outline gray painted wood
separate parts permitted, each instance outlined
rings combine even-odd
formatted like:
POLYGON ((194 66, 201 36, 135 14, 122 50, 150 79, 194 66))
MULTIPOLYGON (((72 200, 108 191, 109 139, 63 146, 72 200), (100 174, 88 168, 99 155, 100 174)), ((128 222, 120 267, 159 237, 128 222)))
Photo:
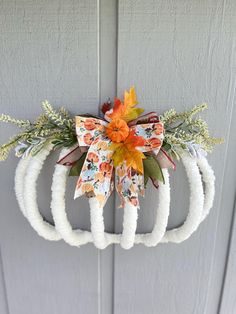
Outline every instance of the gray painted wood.
POLYGON ((4 270, 2 260, 1 250, 0 252, 0 313, 4 314, 8 314, 9 313, 7 297, 6 292, 5 279, 4 270))
MULTIPOLYGON (((24 0, 18 1, 3 0, 0 4, 0 69, 0 112, 5 112, 21 118, 33 118, 40 113, 39 103, 46 98, 56 106, 65 105, 74 114, 84 112, 97 113, 98 107, 108 97, 121 96, 125 88, 135 85, 140 103, 147 111, 154 110, 160 113, 172 107, 183 110, 206 100, 211 108, 204 115, 213 134, 226 137, 224 146, 218 147, 209 159, 216 172, 217 190, 214 206, 210 215, 191 239, 179 245, 161 245, 155 248, 146 248, 140 245, 128 251, 112 246, 101 252, 90 245, 78 249, 70 247, 62 242, 50 243, 38 237, 19 211, 13 191, 14 172, 17 161, 12 155, 4 164, 0 164, 1 177, 0 236, 1 257, 0 262, 0 314, 74 313, 105 314, 113 313, 210 314, 230 314, 235 312, 235 252, 234 247, 236 232, 235 226, 232 222, 235 202, 236 176, 234 163, 236 127, 233 119, 235 115, 235 68, 236 1, 210 0, 145 1, 117 0, 41 1, 24 0)), ((169 228, 181 224, 187 213, 188 201, 187 196, 188 184, 182 166, 178 163, 176 173, 171 173, 172 203, 169 228)), ((87 200, 73 201, 75 179, 68 182, 67 209, 69 218, 75 228, 89 228, 89 214, 87 200)), ((39 199, 40 209, 47 219, 53 221, 49 210, 51 177, 57 154, 49 157, 39 180, 39 199)), ((157 191, 150 186, 139 212, 138 232, 146 232, 152 230, 157 191)), ((121 231, 123 211, 117 208, 118 200, 114 195, 105 208, 106 231, 121 231)), ((2 126, 0 134, 1 143, 14 132, 14 127, 2 126)))
MULTIPOLYGON (((99 29, 99 78, 100 104, 101 104, 107 101, 109 96, 112 100, 116 94, 116 82, 117 78, 116 75, 117 57, 116 53, 117 47, 117 1, 112 0, 100 0, 99 14, 100 18, 99 29)), ((109 314, 113 312, 113 291, 114 257, 114 246, 110 246, 103 251, 99 251, 100 280, 99 285, 100 296, 99 313, 104 314, 109 314)), ((106 231, 112 232, 114 229, 114 203, 115 199, 113 194, 104 208, 105 226, 106 231)))
MULTIPOLYGON (((150 111, 154 110, 160 113, 172 107, 182 110, 204 101, 209 102, 210 110, 203 114, 214 134, 225 137, 226 143, 215 150, 214 154, 208 157, 215 170, 217 179, 215 204, 210 215, 195 234, 187 241, 179 245, 162 245, 152 249, 139 246, 127 252, 116 246, 115 251, 115 273, 114 291, 115 313, 187 313, 217 313, 221 295, 221 288, 223 281, 233 207, 235 186, 233 166, 235 150, 234 140, 228 136, 233 130, 231 126, 235 92, 235 25, 236 6, 234 1, 174 1, 119 1, 118 81, 118 93, 133 84, 137 87, 140 105, 150 111), (231 174, 227 169, 231 169, 231 174)), ((182 167, 178 164, 178 171, 171 176, 172 195, 172 204, 169 227, 175 226, 181 223, 186 215, 188 203, 186 191, 188 187, 182 167)), ((148 231, 152 228, 157 192, 151 188, 142 204, 138 229, 142 231, 148 231)), ((117 229, 121 229, 122 212, 117 215, 117 229)))
POLYGON ((227 154, 225 162, 225 167, 224 176, 222 182, 222 189, 220 207, 218 214, 218 221, 216 226, 219 231, 216 233, 214 245, 214 256, 212 256, 212 264, 211 269, 212 275, 208 287, 208 300, 206 313, 213 311, 215 307, 215 303, 220 293, 219 304, 219 309, 221 314, 234 313, 233 300, 233 290, 235 290, 233 284, 234 282, 229 279, 235 277, 235 273, 230 265, 235 261, 234 253, 235 241, 235 225, 233 225, 235 218, 236 171, 234 163, 236 146, 235 148, 236 138, 236 127, 234 120, 236 113, 235 99, 231 99, 234 105, 231 115, 231 122, 227 132, 228 141, 227 154), (222 254, 224 254, 224 258, 222 258, 222 254), (224 272, 220 271, 224 268, 224 272), (222 281, 222 285, 218 284, 222 281))
MULTIPOLYGON (((84 111, 97 113, 99 98, 98 84, 99 80, 98 39, 98 12, 97 1, 45 1, 1 1, 0 20, 1 25, 0 38, 1 42, 0 51, 0 66, 1 70, 0 83, 1 94, 0 99, 1 112, 7 112, 15 116, 32 118, 39 114, 41 100, 47 99, 56 106, 65 105, 74 114, 84 111)), ((56 243, 51 243, 39 238, 20 213, 13 193, 14 172, 17 161, 11 154, 10 160, 1 165, 1 202, 0 237, 3 266, 9 310, 10 314, 67 313, 99 313, 100 294, 99 287, 100 273, 98 261, 100 257, 98 250, 91 245, 79 249, 70 247, 62 242, 56 243)), ((69 217, 75 227, 89 228, 89 215, 87 201, 83 200, 73 201, 72 196, 75 182, 69 181, 67 205, 69 217)), ((49 211, 51 178, 56 155, 49 159, 40 178, 39 185, 39 205, 48 220, 52 218, 49 211)), ((13 127, 5 128, 1 127, 1 142, 15 131, 13 127)))
POLYGON ((236 230, 235 216, 234 218, 233 225, 232 234, 229 245, 229 254, 227 262, 225 276, 225 280, 222 289, 222 297, 221 302, 220 309, 219 313, 223 313, 221 314, 227 313, 232 314, 236 312, 236 304, 235 289, 236 281, 235 274, 236 268, 235 270, 236 260, 236 251, 234 246, 236 239, 236 235, 235 228, 236 230))
MULTIPOLYGON (((222 212, 221 217, 226 211, 227 207, 224 206, 224 204, 229 204, 234 210, 234 214, 231 220, 231 231, 228 238, 228 251, 227 258, 225 264, 225 270, 223 282, 221 292, 221 297, 219 309, 219 313, 223 314, 227 313, 232 314, 236 312, 236 305, 235 292, 234 294, 236 283, 235 269, 236 261, 236 252, 235 248, 236 234, 236 219, 235 212, 236 214, 235 199, 231 196, 236 195, 235 191, 236 179, 236 172, 235 168, 232 164, 235 159, 235 154, 236 132, 236 126, 232 122, 229 136, 230 138, 230 143, 235 143, 228 148, 228 158, 231 158, 231 164, 228 159, 226 166, 225 177, 225 189, 222 198, 222 212)), ((222 226, 222 230, 228 227, 224 225, 224 220, 222 216, 220 220, 222 226)), ((221 246, 226 246, 226 244, 219 241, 218 250, 219 253, 221 246)), ((234 110, 232 113, 232 117, 235 117, 236 112, 236 108, 234 105, 234 110)), ((213 287, 214 283, 213 281, 212 285, 213 287)))

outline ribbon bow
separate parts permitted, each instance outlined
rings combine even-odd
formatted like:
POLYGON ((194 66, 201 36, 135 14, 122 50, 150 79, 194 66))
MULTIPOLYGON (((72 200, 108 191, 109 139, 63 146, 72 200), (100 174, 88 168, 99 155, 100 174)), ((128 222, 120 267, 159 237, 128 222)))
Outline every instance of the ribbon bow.
MULTIPOLYGON (((104 206, 115 185, 123 206, 125 202, 130 202, 139 208, 138 198, 138 194, 144 195, 144 190, 143 161, 146 157, 143 153, 151 152, 152 155, 158 155, 156 158, 160 167, 165 168, 169 167, 176 168, 171 159, 161 148, 164 136, 164 128, 156 113, 152 112, 142 116, 139 115, 145 110, 136 107, 137 103, 136 93, 134 87, 131 87, 129 92, 125 91, 123 103, 120 99, 115 98, 113 108, 108 104, 102 110, 105 115, 105 121, 98 117, 80 116, 76 116, 75 120, 76 124, 76 133, 79 145, 76 149, 57 162, 64 165, 73 165, 72 160, 76 161, 81 157, 83 152, 87 152, 85 159, 81 159, 82 169, 78 171, 79 178, 76 185, 75 198, 85 194, 89 197, 96 197, 99 202, 101 207, 104 206)), ((151 174, 149 169, 149 175, 152 180, 154 185, 157 187, 156 177, 151 174)))
MULTIPOLYGON (((138 206, 138 193, 144 194, 143 174, 136 171, 124 160, 115 167, 115 179, 113 175, 114 162, 113 159, 115 151, 112 148, 112 140, 107 136, 106 129, 110 123, 101 119, 92 117, 76 116, 76 132, 79 146, 84 148, 87 147, 88 151, 78 180, 76 185, 75 198, 85 194, 92 196, 97 198, 101 206, 104 206, 114 187, 114 180, 117 191, 121 198, 123 206, 125 201, 130 201, 133 205, 138 206)), ((132 125, 128 129, 129 134, 143 139, 137 148, 130 152, 131 158, 135 158, 135 153, 140 152, 151 152, 158 153, 164 137, 163 132, 164 130, 162 122, 148 123, 132 125)))

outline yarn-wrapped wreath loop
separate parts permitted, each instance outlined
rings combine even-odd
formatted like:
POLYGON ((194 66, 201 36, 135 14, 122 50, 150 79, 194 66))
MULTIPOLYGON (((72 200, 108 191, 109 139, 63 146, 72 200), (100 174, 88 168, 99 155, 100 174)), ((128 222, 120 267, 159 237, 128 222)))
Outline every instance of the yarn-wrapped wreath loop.
POLYGON ((29 156, 26 158, 20 160, 16 170, 15 179, 15 187, 16 197, 18 201, 21 210, 23 214, 28 220, 37 233, 41 236, 48 240, 55 241, 60 240, 61 237, 57 230, 50 223, 46 222, 40 213, 37 202, 37 194, 36 190, 37 180, 45 160, 49 154, 52 149, 52 145, 49 145, 36 156, 34 157, 29 156))
MULTIPOLYGON (((67 217, 65 206, 65 196, 67 175, 69 168, 61 165, 56 165, 53 177, 52 188, 52 197, 51 206, 55 227, 44 221, 39 211, 36 199, 36 189, 38 176, 45 160, 51 149, 50 145, 48 148, 43 150, 36 157, 31 157, 21 160, 17 168, 15 182, 16 195, 22 211, 38 234, 46 239, 55 241, 62 238, 69 244, 73 246, 80 246, 92 242, 100 249, 114 243, 120 243, 123 248, 127 249, 132 247, 134 243, 138 244, 141 243, 147 246, 154 246, 161 242, 174 242, 178 243, 187 239, 197 228, 201 222, 207 215, 212 205, 214 194, 214 174, 205 157, 194 159, 188 155, 184 156, 182 160, 189 179, 191 196, 190 201, 189 213, 183 225, 178 228, 166 231, 169 213, 170 203, 170 199, 169 178, 167 168, 164 172, 165 178, 165 184, 160 184, 159 191, 159 202, 156 212, 156 220, 152 232, 145 234, 136 234, 137 216, 137 207, 127 204, 124 210, 123 225, 123 230, 122 234, 114 234, 105 232, 103 216, 103 208, 101 208, 95 198, 89 198, 91 222, 91 231, 77 230, 73 230, 71 225, 67 217), (205 196, 203 192, 202 180, 203 180, 205 189, 205 196), (32 172, 32 167, 36 170, 32 172), (31 182, 29 191, 29 182, 31 182), (200 168, 202 176, 199 171, 200 168)), ((65 154, 69 150, 62 150, 61 155, 65 154)))
MULTIPOLYGON (((103 210, 95 198, 89 198, 91 225, 91 233, 95 246, 101 249, 113 243, 120 243, 122 247, 127 249, 133 246, 136 237, 137 215, 137 207, 133 206, 129 203, 126 203, 124 209, 123 226, 123 230, 122 234, 113 234, 105 232, 105 229, 103 215, 103 210)), ((81 240, 82 236, 77 234, 78 231, 73 230, 67 218, 65 210, 65 194, 67 174, 69 169, 61 165, 56 165, 53 177, 52 190, 52 200, 51 207, 56 227, 65 241, 69 244, 76 246, 79 246, 85 243, 81 240)), ((157 208, 157 218, 155 226, 152 233, 147 236, 147 244, 149 239, 154 239, 156 245, 160 241, 166 229, 169 213, 169 205, 170 201, 169 188, 169 181, 168 172, 166 169, 165 174, 166 184, 161 184, 159 191, 160 195, 167 195, 164 197, 160 198, 160 202, 157 208), (162 217, 162 222, 159 226, 159 217, 162 217)), ((70 151, 64 149, 61 153, 62 156, 70 151)), ((90 238, 87 242, 92 242, 90 238)))

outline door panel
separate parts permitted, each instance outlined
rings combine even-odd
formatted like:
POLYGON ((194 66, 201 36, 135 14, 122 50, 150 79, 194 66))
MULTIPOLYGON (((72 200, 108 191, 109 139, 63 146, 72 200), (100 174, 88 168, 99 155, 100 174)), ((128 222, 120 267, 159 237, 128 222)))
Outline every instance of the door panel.
MULTIPOLYGON (((1 1, 1 33, 0 59, 1 75, 0 79, 1 91, 1 111, 22 118, 33 118, 40 113, 40 102, 47 98, 56 108, 64 104, 73 114, 85 112, 97 113, 99 100, 98 82, 99 78, 98 49, 98 12, 97 1, 1 1)), ((100 253, 91 244, 79 249, 67 245, 62 241, 55 243, 48 242, 38 236, 21 214, 15 199, 13 187, 14 181, 14 173, 17 161, 12 155, 7 162, 1 164, 1 201, 2 199, 0 228, 1 242, 1 250, 9 313, 14 314, 63 313, 97 313, 99 303, 98 284, 101 276, 99 266, 100 253)), ((53 169, 57 157, 55 153, 47 162, 40 177, 38 191, 40 207, 47 220, 52 220, 49 209, 50 199, 50 191, 53 169)), ((83 199, 76 201, 68 197, 67 205, 69 217, 75 227, 90 228, 87 200, 83 199)), ((13 127, 1 127, 1 142, 16 131, 13 127)), ((70 181, 68 189, 72 195, 75 182, 70 181)))
MULTIPOLYGON (((216 196, 213 209, 209 217, 189 240, 181 244, 164 244, 154 248, 145 248, 140 245, 129 251, 125 251, 115 246, 115 268, 114 291, 115 313, 187 313, 216 313, 219 305, 227 255, 227 246, 233 208, 235 185, 235 179, 229 187, 230 177, 234 178, 233 155, 235 151, 235 144, 228 135, 236 129, 231 125, 235 91, 235 32, 231 31, 235 28, 236 5, 232 0, 226 3, 211 1, 119 1, 118 56, 118 93, 134 84, 138 93, 140 106, 149 111, 162 112, 173 107, 181 111, 203 102, 209 103, 209 110, 202 115, 207 120, 212 134, 225 137, 225 144, 217 147, 214 153, 208 157, 215 170, 216 178, 216 196), (231 174, 226 170, 230 164, 231 174)), ((187 212, 189 191, 185 173, 178 162, 176 173, 171 172, 171 212, 169 222, 169 228, 175 227, 182 223, 187 212)), ((151 230, 157 198, 157 191, 151 187, 143 201, 139 215, 140 219, 138 229, 146 232, 151 230)), ((116 217, 117 229, 121 228, 122 211, 116 217)))

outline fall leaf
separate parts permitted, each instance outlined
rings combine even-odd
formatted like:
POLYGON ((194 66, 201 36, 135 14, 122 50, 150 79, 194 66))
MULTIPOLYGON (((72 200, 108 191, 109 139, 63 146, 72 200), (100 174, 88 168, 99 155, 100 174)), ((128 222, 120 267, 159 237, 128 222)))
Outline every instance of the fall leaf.
POLYGON ((125 91, 124 96, 124 104, 126 104, 128 108, 129 107, 133 107, 138 104, 137 99, 135 89, 133 86, 131 87, 129 92, 125 91))
POLYGON ((108 118, 112 120, 115 119, 122 119, 128 122, 133 120, 140 116, 143 113, 144 109, 140 108, 134 108, 137 104, 137 99, 134 87, 131 87, 129 91, 130 92, 125 91, 124 96, 124 104, 120 99, 116 98, 114 102, 114 107, 111 113, 107 113, 108 118))
POLYGON ((146 156, 146 158, 143 163, 144 165, 144 184, 146 188, 147 182, 150 177, 155 187, 159 186, 158 185, 158 181, 165 183, 164 177, 162 171, 162 170, 157 160, 152 156, 146 156))
POLYGON ((128 137, 126 138, 125 143, 125 144, 128 148, 128 149, 132 150, 132 148, 144 146, 146 141, 142 136, 138 136, 135 134, 135 130, 133 129, 131 129, 128 137))
MULTIPOLYGON (((127 167, 131 167, 135 170, 141 174, 143 174, 143 161, 142 161, 145 157, 145 155, 141 152, 135 149, 131 150, 129 150, 125 144, 121 145, 119 144, 120 146, 116 148, 112 157, 115 168, 116 167, 121 164, 124 163, 125 160, 127 167)), ((116 143, 113 143, 112 145, 114 144, 116 147, 116 143)))
POLYGON ((81 171, 85 160, 86 158, 87 153, 83 153, 83 154, 80 158, 80 159, 76 161, 76 162, 71 168, 69 174, 69 176, 80 176, 81 171))
POLYGON ((143 161, 142 161, 145 157, 145 155, 141 152, 136 149, 136 147, 143 146, 145 142, 145 141, 142 137, 138 136, 135 135, 135 131, 131 130, 129 135, 125 141, 124 142, 116 143, 111 143, 109 149, 114 151, 112 158, 113 160, 114 166, 116 167, 126 161, 126 163, 127 167, 131 167, 138 172, 142 174, 143 174, 143 161))
POLYGON ((125 114, 125 107, 123 103, 122 103, 120 99, 116 98, 115 98, 114 102, 114 106, 110 113, 107 114, 110 120, 121 119, 123 119, 123 117, 125 114))

